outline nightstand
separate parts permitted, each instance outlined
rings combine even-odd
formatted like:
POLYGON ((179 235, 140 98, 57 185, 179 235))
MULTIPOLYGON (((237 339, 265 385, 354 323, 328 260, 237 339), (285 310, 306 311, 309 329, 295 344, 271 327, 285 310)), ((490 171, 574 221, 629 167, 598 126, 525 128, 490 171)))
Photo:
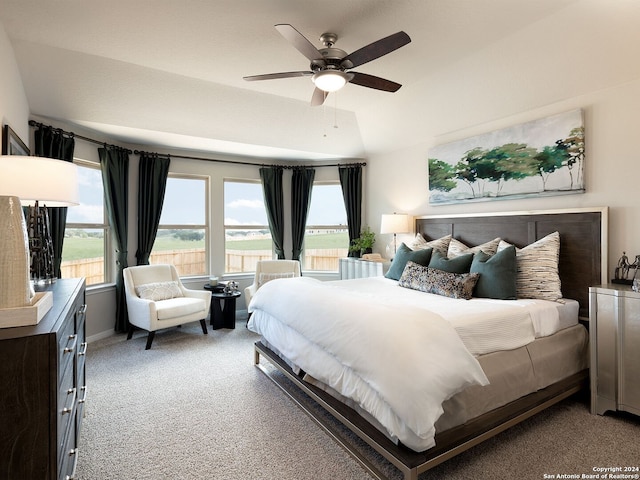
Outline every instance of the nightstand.
POLYGON ((640 415, 640 293, 632 291, 631 286, 613 284, 590 287, 590 319, 589 323, 590 351, 591 414, 602 414, 608 410, 621 410, 640 415))

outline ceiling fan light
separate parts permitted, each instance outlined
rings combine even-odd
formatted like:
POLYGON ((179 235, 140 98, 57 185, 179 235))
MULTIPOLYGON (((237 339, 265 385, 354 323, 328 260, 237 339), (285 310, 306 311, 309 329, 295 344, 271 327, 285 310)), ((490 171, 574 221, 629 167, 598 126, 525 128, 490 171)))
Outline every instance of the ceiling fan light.
POLYGON ((326 70, 315 73, 311 79, 318 88, 326 92, 334 92, 340 90, 347 83, 348 79, 347 74, 338 70, 326 70))

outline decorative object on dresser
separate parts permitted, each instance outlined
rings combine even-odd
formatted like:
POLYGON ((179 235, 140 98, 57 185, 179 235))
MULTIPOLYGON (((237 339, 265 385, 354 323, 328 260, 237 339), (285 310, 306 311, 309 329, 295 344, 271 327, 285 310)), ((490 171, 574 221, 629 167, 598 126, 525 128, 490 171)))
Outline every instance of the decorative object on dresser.
POLYGON ((640 269, 640 255, 636 255, 634 262, 630 264, 625 251, 620 258, 614 271, 614 278, 610 281, 615 284, 633 285, 638 275, 638 269, 640 269))
MULTIPOLYGON (((395 255, 397 251, 397 234, 408 233, 410 232, 409 223, 409 219, 407 214, 398 214, 394 212, 393 214, 382 214, 381 221, 380 234, 393 234, 393 255, 395 255)), ((389 247, 386 248, 389 252, 389 247)))
POLYGON ((602 414, 608 410, 621 410, 640 415, 640 348, 640 293, 633 291, 630 286, 615 284, 617 285, 599 285, 590 287, 590 319, 589 323, 590 347, 591 414, 602 414))
POLYGON ((211 297, 209 293, 204 291, 185 288, 180 280, 175 266, 168 264, 144 265, 124 268, 123 273, 126 300, 130 323, 127 340, 131 340, 135 326, 148 331, 146 350, 150 349, 156 331, 165 328, 173 327, 199 320, 204 334, 208 334, 206 324, 206 318, 210 307, 211 297))
POLYGON ((85 337, 85 322, 86 312, 84 279, 63 279, 43 288, 53 296, 53 306, 37 325, 7 328, 0 331, 0 416, 0 479, 58 479, 73 478, 78 457, 78 442, 87 392, 85 378, 85 363, 87 344, 85 337))
POLYGON ((0 157, 0 309, 16 308, 23 309, 18 316, 12 311, 8 315, 18 323, 13 324, 5 317, 0 326, 6 327, 37 323, 46 312, 50 302, 41 303, 41 295, 35 295, 30 285, 30 278, 37 283, 47 283, 54 279, 50 251, 47 247, 51 242, 47 220, 46 206, 40 207, 40 202, 49 206, 66 206, 78 204, 77 166, 69 162, 39 157, 9 155, 0 157), (30 223, 28 232, 21 206, 30 206, 30 223))

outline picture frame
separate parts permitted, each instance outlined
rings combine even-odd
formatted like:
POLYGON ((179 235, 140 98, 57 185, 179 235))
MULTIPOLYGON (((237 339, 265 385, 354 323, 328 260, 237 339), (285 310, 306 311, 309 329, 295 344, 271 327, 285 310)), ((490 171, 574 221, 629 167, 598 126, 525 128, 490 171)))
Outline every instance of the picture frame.
POLYGON ((2 155, 19 155, 30 156, 30 150, 26 145, 9 125, 5 124, 3 127, 2 148, 2 155))

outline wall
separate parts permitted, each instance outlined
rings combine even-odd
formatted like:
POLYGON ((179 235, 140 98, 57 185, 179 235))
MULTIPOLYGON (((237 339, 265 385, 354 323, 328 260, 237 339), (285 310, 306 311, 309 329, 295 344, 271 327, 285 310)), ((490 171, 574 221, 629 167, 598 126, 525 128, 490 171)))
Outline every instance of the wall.
POLYGON ((29 113, 29 107, 24 90, 12 47, 2 23, 0 21, 0 73, 0 116, 0 123, 3 125, 8 124, 27 145, 29 145, 29 129, 28 125, 29 113))
MULTIPOLYGON (((609 207, 608 257, 610 275, 623 250, 632 258, 640 252, 640 206, 635 195, 640 169, 637 143, 638 121, 640 117, 640 64, 637 60, 640 47, 640 3, 615 0, 611 2, 580 2, 564 9, 557 14, 439 71, 418 85, 409 85, 400 101, 377 107, 389 118, 403 118, 393 123, 404 125, 388 132, 402 148, 372 155, 368 159, 368 222, 375 230, 379 229, 381 213, 406 212, 415 215, 553 209, 575 207, 609 207), (586 194, 457 205, 430 206, 428 202, 428 181, 427 160, 430 147, 574 109, 584 109, 586 145, 585 175, 586 194)), ((359 115, 358 119, 366 133, 365 144, 370 145, 368 135, 384 135, 383 125, 367 125, 367 115, 359 115)), ((382 238, 376 249, 381 253, 388 238, 382 238)))

